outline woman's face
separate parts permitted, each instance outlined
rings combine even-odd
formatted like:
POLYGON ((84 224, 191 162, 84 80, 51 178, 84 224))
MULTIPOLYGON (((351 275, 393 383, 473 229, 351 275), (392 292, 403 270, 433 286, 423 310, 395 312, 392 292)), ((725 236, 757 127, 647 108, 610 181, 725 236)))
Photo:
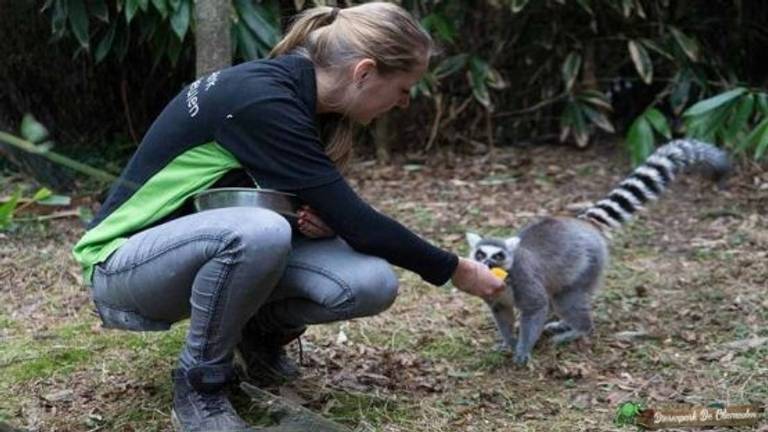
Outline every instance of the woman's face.
POLYGON ((405 108, 409 105, 410 97, 410 90, 426 72, 428 66, 428 62, 425 55, 424 60, 412 70, 405 72, 400 71, 387 74, 380 74, 373 61, 369 59, 363 60, 356 65, 353 75, 353 86, 350 90, 350 103, 347 108, 346 114, 356 122, 364 125, 368 124, 376 118, 396 107, 405 108))

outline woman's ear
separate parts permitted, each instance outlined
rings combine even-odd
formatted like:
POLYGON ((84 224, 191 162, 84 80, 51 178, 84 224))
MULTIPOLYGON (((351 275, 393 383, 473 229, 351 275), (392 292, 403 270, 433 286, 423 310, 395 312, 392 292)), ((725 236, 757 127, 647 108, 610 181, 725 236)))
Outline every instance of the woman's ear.
POLYGON ((375 60, 369 58, 365 58, 357 62, 354 67, 353 72, 353 82, 357 87, 361 87, 363 82, 367 79, 369 79, 370 75, 376 70, 376 64, 375 60))

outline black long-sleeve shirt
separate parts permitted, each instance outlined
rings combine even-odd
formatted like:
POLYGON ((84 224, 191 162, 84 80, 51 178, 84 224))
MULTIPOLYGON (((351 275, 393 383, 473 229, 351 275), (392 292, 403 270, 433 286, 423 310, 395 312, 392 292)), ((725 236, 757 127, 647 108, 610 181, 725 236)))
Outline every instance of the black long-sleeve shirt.
POLYGON ((398 266, 415 272, 428 282, 438 285, 446 283, 459 261, 456 255, 431 245, 394 220, 378 212, 359 198, 343 178, 325 152, 318 131, 315 71, 312 62, 299 55, 289 55, 270 60, 253 61, 212 73, 192 83, 168 104, 147 133, 85 235, 73 249, 89 279, 94 265, 104 260, 132 234, 181 215, 191 196, 200 191, 216 185, 232 171, 244 170, 260 187, 296 193, 302 200, 318 211, 323 220, 354 248, 360 252, 381 257, 398 266))

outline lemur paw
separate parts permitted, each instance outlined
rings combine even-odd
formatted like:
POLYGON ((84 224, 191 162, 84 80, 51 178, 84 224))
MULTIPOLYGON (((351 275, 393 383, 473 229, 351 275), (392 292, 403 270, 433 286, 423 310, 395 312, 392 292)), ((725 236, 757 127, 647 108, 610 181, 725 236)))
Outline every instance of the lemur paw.
POLYGON ((525 366, 531 359, 531 354, 529 353, 516 353, 514 356, 514 362, 519 366, 525 366))
POLYGON ((494 347, 494 351, 501 352, 511 352, 513 347, 517 344, 514 340, 511 344, 507 342, 504 341, 500 341, 496 343, 494 347))

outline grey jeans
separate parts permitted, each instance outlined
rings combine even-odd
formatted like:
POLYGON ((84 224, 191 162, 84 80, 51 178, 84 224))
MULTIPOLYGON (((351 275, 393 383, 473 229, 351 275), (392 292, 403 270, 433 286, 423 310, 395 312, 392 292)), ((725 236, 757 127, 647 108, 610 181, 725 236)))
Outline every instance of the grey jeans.
POLYGON ((258 313, 259 319, 278 330, 372 315, 387 309, 397 296, 398 280, 390 265, 382 259, 357 253, 339 238, 315 240, 292 234, 290 226, 279 214, 263 209, 239 207, 205 211, 183 217, 135 234, 106 260, 95 268, 92 283, 93 299, 105 327, 133 330, 165 330, 170 324, 189 317, 190 325, 180 360, 181 367, 214 366, 229 362, 245 323, 258 313))

